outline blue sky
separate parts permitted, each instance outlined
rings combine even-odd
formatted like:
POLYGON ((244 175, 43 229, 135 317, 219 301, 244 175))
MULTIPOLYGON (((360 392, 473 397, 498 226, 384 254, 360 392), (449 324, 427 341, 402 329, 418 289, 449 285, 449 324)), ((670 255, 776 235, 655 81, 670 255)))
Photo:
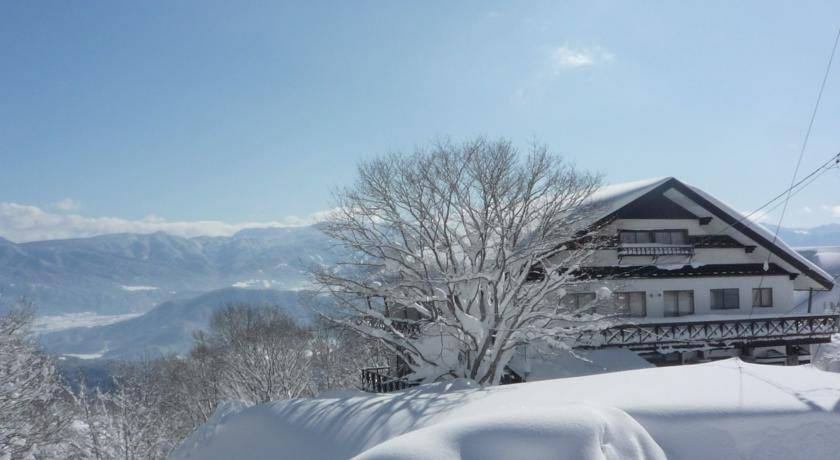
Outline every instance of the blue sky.
MULTIPOLYGON (((109 231, 163 228, 222 233, 252 222, 295 222, 331 205, 330 187, 351 182, 357 160, 394 150, 410 150, 437 137, 504 136, 523 146, 535 137, 585 168, 604 173, 608 183, 671 175, 701 187, 743 211, 754 209, 788 185, 840 19, 840 4, 785 2, 412 2, 110 2, 45 1, 0 3, 0 235, 14 240, 70 236, 109 231)), ((808 226, 840 221, 840 171, 831 171, 792 200, 785 225, 808 226)), ((840 149, 840 61, 829 80, 802 168, 804 174, 840 149)))

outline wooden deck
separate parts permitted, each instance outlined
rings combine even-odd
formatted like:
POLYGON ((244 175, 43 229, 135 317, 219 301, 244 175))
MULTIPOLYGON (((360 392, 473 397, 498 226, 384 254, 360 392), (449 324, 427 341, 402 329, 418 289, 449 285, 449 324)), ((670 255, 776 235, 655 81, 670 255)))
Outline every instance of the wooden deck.
POLYGON ((602 331, 584 333, 577 340, 580 348, 629 348, 635 350, 651 350, 667 348, 682 349, 745 346, 772 346, 820 343, 830 342, 832 334, 840 333, 840 323, 837 315, 800 315, 798 316, 772 316, 738 317, 731 319, 690 320, 667 318, 654 322, 649 320, 633 324, 625 324, 614 326, 602 331))

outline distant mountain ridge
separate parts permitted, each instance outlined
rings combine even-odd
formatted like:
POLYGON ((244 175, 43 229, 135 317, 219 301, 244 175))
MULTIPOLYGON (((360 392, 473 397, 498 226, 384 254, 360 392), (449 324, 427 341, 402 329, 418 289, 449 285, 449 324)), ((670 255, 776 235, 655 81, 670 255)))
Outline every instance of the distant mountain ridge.
POLYGON ((184 238, 161 232, 150 234, 111 234, 87 238, 16 243, 0 238, 0 304, 8 304, 19 298, 26 298, 34 303, 39 314, 58 314, 90 311, 103 314, 115 314, 146 310, 163 301, 232 286, 255 286, 279 289, 299 289, 309 283, 308 271, 312 266, 333 262, 337 252, 332 242, 314 226, 288 228, 245 229, 230 237, 206 237, 184 238))
MULTIPOLYGON (((269 288, 284 290, 305 288, 309 282, 308 269, 319 264, 331 264, 338 259, 338 248, 315 226, 284 228, 261 228, 245 229, 229 237, 204 237, 184 238, 161 232, 150 234, 112 234, 86 238, 15 243, 0 237, 0 309, 22 297, 32 301, 41 315, 57 315, 69 313, 92 312, 99 314, 120 314, 145 311, 164 301, 194 296, 200 293, 232 286, 269 288)), ((840 246, 840 224, 830 224, 808 229, 781 228, 780 237, 792 246, 840 246)))

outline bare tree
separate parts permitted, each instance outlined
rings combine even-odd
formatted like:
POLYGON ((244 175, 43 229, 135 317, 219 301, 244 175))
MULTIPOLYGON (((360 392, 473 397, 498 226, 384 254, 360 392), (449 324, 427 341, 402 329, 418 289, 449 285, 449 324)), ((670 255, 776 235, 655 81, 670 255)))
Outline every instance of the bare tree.
POLYGON ((145 358, 135 363, 125 363, 115 378, 116 390, 106 395, 106 403, 109 407, 113 421, 112 426, 115 433, 117 456, 128 460, 165 458, 169 451, 174 448, 177 441, 171 433, 171 420, 164 404, 164 399, 168 387, 163 375, 161 361, 145 358))
POLYGON ((163 359, 164 374, 163 379, 166 383, 166 394, 164 403, 180 426, 178 431, 187 434, 208 420, 224 397, 223 361, 221 356, 208 346, 200 333, 196 340, 196 344, 187 357, 171 357, 163 359))
POLYGON ((69 396, 59 378, 52 360, 38 350, 29 337, 29 329, 32 319, 31 308, 23 306, 0 316, 0 458, 19 458, 29 455, 37 455, 39 451, 53 449, 65 439, 67 429, 72 419, 69 396))
POLYGON ((325 321, 320 321, 314 331, 314 336, 311 342, 313 382, 318 391, 358 387, 359 381, 359 369, 372 364, 387 364, 388 360, 387 354, 378 341, 371 340, 350 328, 325 321))
POLYGON ((80 378, 78 390, 72 394, 76 409, 76 420, 81 423, 75 423, 76 428, 72 436, 69 440, 70 446, 68 453, 68 458, 90 458, 100 460, 116 457, 116 442, 114 438, 116 431, 113 424, 113 418, 106 406, 107 397, 97 389, 90 391, 84 378, 80 378))
POLYGON ((309 349, 310 332, 302 328, 292 319, 276 308, 237 305, 224 308, 215 313, 211 320, 209 333, 205 338, 204 346, 213 351, 220 360, 223 390, 226 397, 239 399, 255 403, 312 395, 311 363, 312 353, 309 349))
POLYGON ((443 142, 410 155, 391 154, 360 164, 355 185, 336 192, 337 209, 322 226, 324 232, 348 249, 352 256, 338 269, 321 269, 316 276, 321 288, 332 295, 341 313, 327 316, 381 342, 408 367, 408 378, 430 381, 447 376, 472 378, 482 384, 497 384, 516 346, 541 338, 562 345, 584 330, 603 327, 603 317, 560 305, 565 288, 577 282, 574 270, 594 253, 590 235, 581 233, 588 219, 586 200, 600 184, 599 176, 581 171, 536 144, 523 156, 507 141, 477 140, 459 146, 443 142))

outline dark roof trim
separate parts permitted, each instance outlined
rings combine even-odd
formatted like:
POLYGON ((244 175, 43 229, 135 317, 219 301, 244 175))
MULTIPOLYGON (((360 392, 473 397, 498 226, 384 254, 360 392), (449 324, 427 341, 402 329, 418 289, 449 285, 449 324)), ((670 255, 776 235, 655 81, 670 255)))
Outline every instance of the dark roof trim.
POLYGON ((686 264, 680 268, 668 270, 651 265, 647 266, 619 266, 583 267, 573 273, 581 280, 606 279, 619 279, 638 278, 642 279, 655 278, 687 278, 749 276, 788 276, 797 275, 788 272, 777 264, 769 264, 768 270, 764 270, 763 264, 712 264, 695 267, 686 264))
POLYGON ((760 244, 774 254, 829 290, 834 287, 834 281, 823 276, 789 253, 776 244, 772 242, 742 223, 739 218, 730 214, 709 201, 686 185, 674 178, 670 178, 632 202, 600 219, 593 224, 593 228, 598 228, 609 223, 618 218, 620 211, 627 206, 631 206, 640 199, 651 194, 661 194, 671 188, 675 189, 709 211, 728 225, 760 244))
MULTIPOLYGON (((741 243, 728 235, 722 234, 713 234, 711 235, 688 235, 688 242, 697 249, 729 249, 733 248, 742 249, 755 248, 755 246, 748 246, 741 243)), ((599 240, 603 246, 603 249, 617 249, 620 243, 618 235, 608 235, 599 240)), ((668 231, 686 231, 683 229, 677 229, 671 230, 667 229, 655 230, 629 230, 621 229, 620 231, 641 231, 645 232, 668 231)), ((592 238, 581 238, 573 243, 594 241, 592 238)))
POLYGON ((834 281, 823 276, 776 244, 768 240, 748 226, 743 224, 741 220, 721 209, 681 182, 673 178, 665 183, 667 184, 673 182, 673 187, 694 201, 710 211, 726 223, 751 239, 757 242, 788 263, 819 283, 828 290, 834 289, 834 281))

